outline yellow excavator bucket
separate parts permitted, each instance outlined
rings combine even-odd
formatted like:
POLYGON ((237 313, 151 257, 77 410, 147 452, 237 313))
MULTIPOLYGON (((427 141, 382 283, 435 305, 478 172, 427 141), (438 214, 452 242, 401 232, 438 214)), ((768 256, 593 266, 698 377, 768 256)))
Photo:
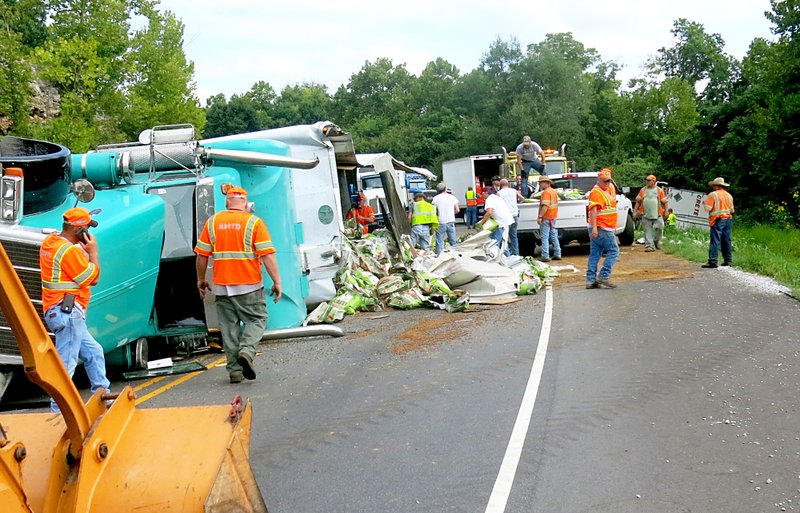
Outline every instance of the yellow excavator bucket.
POLYGON ((0 306, 12 329, 19 344, 28 378, 49 393, 63 413, 0 414, 0 510, 4 513, 31 512, 39 513, 74 512, 267 512, 266 507, 249 463, 251 407, 236 396, 230 405, 147 409, 136 409, 134 392, 127 386, 119 395, 106 395, 102 389, 83 403, 6 254, 0 244, 0 306))

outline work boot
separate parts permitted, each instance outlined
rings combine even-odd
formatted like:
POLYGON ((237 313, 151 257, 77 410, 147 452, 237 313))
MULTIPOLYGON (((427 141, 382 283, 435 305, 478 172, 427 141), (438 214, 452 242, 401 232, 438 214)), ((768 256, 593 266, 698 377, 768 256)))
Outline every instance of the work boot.
POLYGON ((548 257, 541 257, 540 256, 539 261, 544 262, 549 262, 552 260, 548 257))
POLYGON ((653 252, 657 250, 653 247, 646 247, 645 250, 645 252, 653 252))
POLYGON ((233 384, 241 383, 243 379, 243 374, 241 373, 235 373, 235 372, 229 374, 230 383, 233 384))
POLYGON ((592 282, 594 283, 587 283, 586 285, 586 289, 595 289, 599 288, 599 286, 597 282, 592 282))
POLYGON ((662 244, 661 240, 657 240, 659 241, 655 241, 655 248, 660 250, 662 248, 662 244))
POLYGON ((607 279, 603 279, 601 278, 597 280, 596 285, 598 285, 598 287, 603 288, 613 289, 617 288, 617 285, 612 283, 607 279))
POLYGON ((700 266, 702 267, 700 268, 716 268, 719 266, 714 262, 709 262, 700 266))
POLYGON ((242 373, 244 377, 249 380, 256 380, 256 374, 253 365, 253 359, 248 355, 240 352, 237 359, 237 363, 242 366, 242 373))
POLYGON ((557 261, 563 260, 562 259, 562 257, 560 256, 555 256, 551 259, 557 261))
POLYGON ((727 261, 726 261, 721 264, 723 266, 731 266, 731 262, 727 261))

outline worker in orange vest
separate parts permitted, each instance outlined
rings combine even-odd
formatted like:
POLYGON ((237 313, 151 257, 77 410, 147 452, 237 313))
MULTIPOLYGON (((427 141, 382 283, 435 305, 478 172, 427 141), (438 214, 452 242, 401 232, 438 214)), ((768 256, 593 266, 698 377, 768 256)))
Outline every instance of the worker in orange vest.
MULTIPOLYGON (((100 272, 98 246, 95 238, 87 230, 98 225, 85 208, 77 207, 68 210, 64 213, 61 233, 50 233, 42 243, 39 254, 42 286, 42 303, 45 323, 50 331, 55 334, 55 347, 64 364, 69 375, 73 375, 79 359, 83 361, 93 394, 102 388, 109 392, 110 383, 106 376, 105 360, 102 347, 89 332, 86 323, 86 314, 91 296, 90 287, 98 282, 100 272)), ((51 411, 58 412, 59 408, 51 398, 51 411)))
POLYGON ((558 204, 559 200, 558 193, 552 186, 552 180, 546 175, 540 175, 538 182, 542 193, 540 199, 540 203, 537 222, 539 223, 541 247, 541 261, 548 262, 551 260, 549 256, 550 252, 549 247, 552 242, 554 253, 553 260, 561 260, 562 254, 557 231, 555 226, 558 215, 558 204))
POLYGON ((362 227, 362 234, 367 235, 369 232, 368 225, 375 222, 376 218, 374 214, 374 210, 366 201, 364 194, 359 194, 357 203, 350 210, 344 219, 351 219, 355 218, 356 222, 362 227))
POLYGON ((661 249, 661 239, 663 238, 664 226, 664 219, 667 215, 666 211, 668 203, 668 199, 664 190, 657 186, 657 180, 656 176, 651 174, 646 177, 646 186, 641 188, 637 196, 633 214, 634 218, 642 217, 642 223, 644 228, 645 242, 645 252, 652 252, 657 249, 661 249))
POLYGON ((198 289, 202 299, 208 289, 214 293, 230 382, 239 383, 244 378, 252 380, 256 378, 254 363, 256 346, 263 336, 267 321, 266 299, 261 270, 262 264, 273 283, 270 293, 276 303, 282 298, 282 289, 275 249, 266 226, 262 220, 248 211, 247 191, 241 187, 231 186, 226 189, 226 210, 215 214, 207 220, 195 248, 198 289), (213 256, 213 288, 206 279, 209 258, 213 256))
POLYGON ((707 196, 704 207, 709 216, 710 234, 709 256, 708 262, 700 267, 707 268, 717 268, 717 257, 720 249, 723 257, 723 266, 729 266, 732 262, 732 247, 731 242, 732 216, 734 212, 733 198, 726 189, 729 185, 722 177, 718 177, 708 183, 714 190, 707 196))
POLYGON ((619 247, 616 240, 615 230, 617 225, 617 205, 615 193, 616 189, 612 184, 611 169, 603 168, 598 174, 597 183, 590 192, 588 209, 590 244, 591 244, 586 276, 587 280, 586 289, 602 288, 617 288, 609 281, 612 269, 619 255, 619 247), (597 268, 601 257, 604 252, 606 256, 598 277, 597 268))

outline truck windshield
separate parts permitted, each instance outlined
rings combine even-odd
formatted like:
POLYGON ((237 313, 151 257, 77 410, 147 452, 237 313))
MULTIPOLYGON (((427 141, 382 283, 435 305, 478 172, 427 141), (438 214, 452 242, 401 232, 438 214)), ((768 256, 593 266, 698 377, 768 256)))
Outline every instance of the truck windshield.
POLYGON ((553 187, 559 189, 577 189, 584 193, 590 191, 597 181, 597 179, 593 177, 577 177, 575 178, 555 179, 553 182, 553 187))
POLYGON ((555 161, 551 161, 545 162, 545 167, 542 174, 547 175, 564 174, 568 172, 568 170, 566 167, 566 162, 562 160, 555 161))
POLYGON ((362 178, 362 190, 373 189, 377 189, 382 188, 382 184, 380 176, 375 176, 369 177, 362 178))

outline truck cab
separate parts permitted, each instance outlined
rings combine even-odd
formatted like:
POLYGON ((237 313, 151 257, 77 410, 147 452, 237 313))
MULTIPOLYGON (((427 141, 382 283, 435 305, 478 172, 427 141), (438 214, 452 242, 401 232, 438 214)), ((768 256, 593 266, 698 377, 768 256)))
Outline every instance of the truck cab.
MULTIPOLYGON (((214 305, 200 299, 196 289, 195 255, 192 249, 207 219, 225 208, 223 185, 239 185, 248 190, 252 211, 265 221, 276 249, 285 297, 277 304, 268 301, 268 329, 300 327, 305 317, 308 280, 297 248, 303 237, 302 225, 297 220, 288 167, 312 169, 319 161, 294 159, 288 146, 278 141, 248 139, 199 144, 192 125, 173 125, 146 130, 137 142, 105 146, 84 154, 72 155, 68 149, 52 143, 11 137, 4 138, 0 150, 2 167, 3 215, 0 224, 0 239, 37 310, 42 315, 39 247, 47 234, 61 231, 63 213, 77 203, 71 192, 95 191, 84 207, 95 212, 99 225, 91 230, 99 245, 100 280, 92 289, 92 299, 86 313, 89 330, 103 347, 108 365, 126 368, 142 367, 147 361, 149 339, 183 347, 188 352, 204 345, 216 322, 214 305)), ((6 320, 0 317, 0 365, 21 365, 22 360, 6 320)), ((262 271, 265 288, 271 287, 271 279, 262 271)))

